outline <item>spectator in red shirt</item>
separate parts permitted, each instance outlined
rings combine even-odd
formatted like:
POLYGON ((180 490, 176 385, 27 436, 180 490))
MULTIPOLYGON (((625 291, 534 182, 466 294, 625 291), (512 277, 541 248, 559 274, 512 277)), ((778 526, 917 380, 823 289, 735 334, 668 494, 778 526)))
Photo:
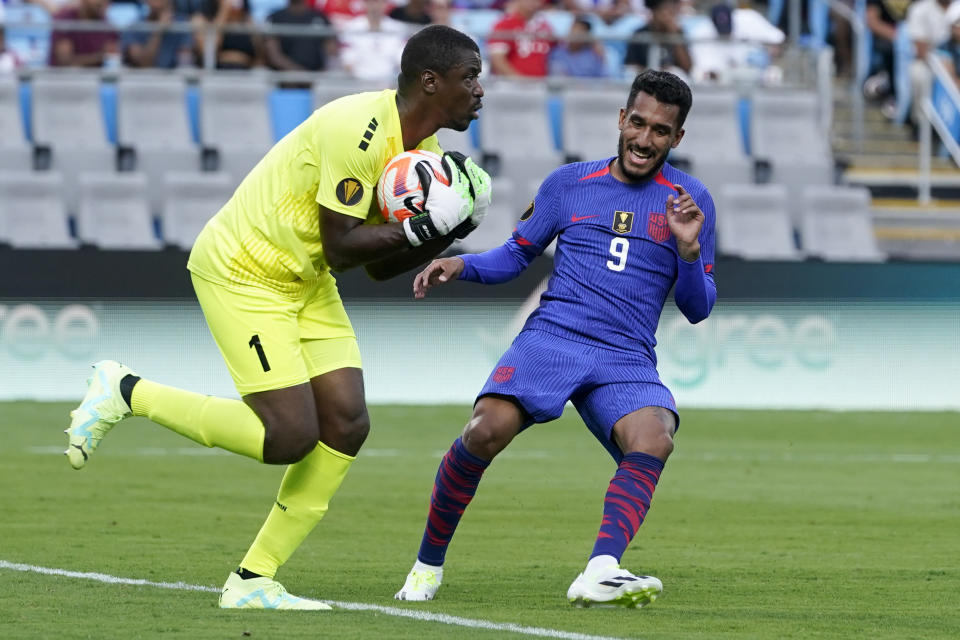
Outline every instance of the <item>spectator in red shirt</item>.
POLYGON ((548 73, 548 60, 551 49, 555 41, 552 30, 548 22, 538 14, 543 0, 514 0, 506 16, 494 25, 488 44, 491 65, 493 73, 504 76, 545 77, 548 73))
POLYGON ((321 12, 329 18, 335 26, 339 27, 348 20, 366 14, 366 4, 364 0, 312 0, 312 5, 316 11, 321 12))
MULTIPOLYGON (((86 31, 54 30, 51 37, 50 66, 61 66, 97 67, 104 66, 105 60, 111 56, 119 58, 118 33, 112 30, 96 31, 86 31)), ((107 0, 81 0, 77 6, 67 6, 54 14, 54 20, 75 21, 106 21, 107 0)))

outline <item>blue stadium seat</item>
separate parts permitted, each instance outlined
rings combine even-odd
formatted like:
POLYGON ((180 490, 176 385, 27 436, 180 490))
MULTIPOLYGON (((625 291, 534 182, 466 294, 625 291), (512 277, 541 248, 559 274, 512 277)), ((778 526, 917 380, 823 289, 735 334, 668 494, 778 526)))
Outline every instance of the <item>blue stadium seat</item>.
POLYGON ((894 121, 901 124, 907 121, 912 101, 911 92, 911 82, 909 74, 909 68, 914 56, 913 46, 904 23, 898 27, 896 40, 894 42, 894 76, 893 80, 896 96, 896 108, 894 121))
POLYGON ((27 67, 37 68, 46 66, 49 58, 50 50, 50 16, 44 8, 31 4, 11 4, 5 6, 5 21, 7 26, 5 36, 7 48, 14 52, 17 56, 27 67))
POLYGON ((468 10, 455 10, 450 12, 450 25, 455 28, 473 37, 479 43, 482 53, 486 46, 486 39, 489 35, 494 24, 503 16, 503 12, 493 9, 470 9, 468 10))
POLYGON ((872 32, 865 26, 866 14, 866 0, 855 0, 854 10, 861 23, 865 25, 859 42, 855 43, 859 57, 856 62, 858 67, 855 69, 857 86, 861 87, 871 71, 874 67, 872 39, 873 40, 872 32))
POLYGON ((108 5, 106 15, 107 21, 118 28, 125 28, 141 20, 144 16, 143 8, 138 4, 126 2, 113 2, 108 5))
POLYGON ((280 139, 309 117, 313 110, 311 89, 274 89, 268 97, 272 129, 275 141, 280 139))
POLYGON ((574 21, 574 16, 571 12, 560 10, 545 10, 540 12, 540 16, 549 24, 555 36, 559 38, 567 36, 574 21))
POLYGON ((624 76, 623 64, 627 47, 627 41, 635 31, 646 24, 647 19, 641 15, 632 14, 623 17, 612 25, 608 25, 596 15, 588 15, 592 25, 592 34, 603 43, 606 54, 607 76, 615 79, 624 76))
POLYGON ((250 0, 250 11, 252 19, 259 23, 264 23, 269 15, 274 12, 287 6, 287 0, 250 0))

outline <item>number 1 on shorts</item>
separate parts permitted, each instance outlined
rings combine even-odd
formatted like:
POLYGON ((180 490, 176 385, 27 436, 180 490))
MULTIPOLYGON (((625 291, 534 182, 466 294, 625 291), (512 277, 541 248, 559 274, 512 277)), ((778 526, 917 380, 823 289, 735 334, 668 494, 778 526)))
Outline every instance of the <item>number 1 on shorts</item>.
POLYGON ((268 362, 258 334, 254 334, 248 343, 250 347, 255 348, 264 372, 270 372, 270 366, 268 362))

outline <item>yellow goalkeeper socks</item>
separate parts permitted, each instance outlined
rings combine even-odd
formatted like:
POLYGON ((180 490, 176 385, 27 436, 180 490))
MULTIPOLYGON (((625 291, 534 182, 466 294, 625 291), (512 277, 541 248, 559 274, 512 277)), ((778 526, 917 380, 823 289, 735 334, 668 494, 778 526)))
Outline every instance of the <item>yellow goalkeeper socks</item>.
POLYGON ((330 499, 336 492, 355 458, 333 450, 321 442, 313 451, 300 461, 288 467, 281 484, 276 502, 252 545, 241 563, 241 567, 263 576, 273 577, 279 566, 285 563, 327 511, 330 499))
POLYGON ((261 421, 254 411, 242 401, 214 397, 187 391, 141 379, 133 387, 131 405, 133 415, 144 416, 157 423, 198 443, 208 447, 217 447, 255 459, 262 462, 265 430, 261 421))

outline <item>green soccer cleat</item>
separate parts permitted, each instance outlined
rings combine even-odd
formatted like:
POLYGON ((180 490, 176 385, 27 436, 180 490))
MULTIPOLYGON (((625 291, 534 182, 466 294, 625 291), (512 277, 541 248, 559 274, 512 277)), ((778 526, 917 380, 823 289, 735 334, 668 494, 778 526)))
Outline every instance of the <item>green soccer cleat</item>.
POLYGON ((579 607, 612 607, 639 608, 653 602, 664 591, 661 580, 651 576, 637 576, 614 565, 589 576, 582 572, 568 589, 567 598, 572 605, 579 607))
POLYGON ((280 583, 268 577, 249 578, 245 580, 233 571, 228 577, 222 591, 219 601, 220 609, 266 609, 289 610, 332 610, 331 606, 323 602, 290 595, 280 583))
POLYGON ((71 419, 70 427, 64 431, 69 435, 69 446, 65 452, 72 467, 76 469, 82 468, 107 432, 119 421, 131 415, 131 410, 121 396, 119 386, 125 375, 136 375, 129 368, 117 362, 106 360, 93 365, 94 373, 88 380, 88 390, 81 404, 70 413, 71 419))
POLYGON ((437 591, 441 584, 442 574, 437 571, 428 569, 421 570, 413 569, 409 573, 401 590, 396 593, 394 598, 398 600, 413 601, 424 601, 433 600, 437 591))

